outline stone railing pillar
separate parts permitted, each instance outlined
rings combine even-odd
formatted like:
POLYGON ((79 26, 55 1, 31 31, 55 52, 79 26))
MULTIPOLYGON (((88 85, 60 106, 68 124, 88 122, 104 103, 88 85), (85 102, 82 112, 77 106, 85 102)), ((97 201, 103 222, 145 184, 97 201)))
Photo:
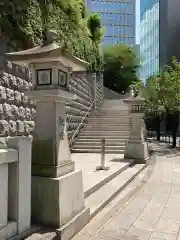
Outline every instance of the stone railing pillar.
POLYGON ((97 86, 97 80, 96 73, 92 73, 92 77, 93 91, 94 95, 93 93, 94 99, 94 108, 95 110, 97 106, 96 102, 97 92, 97 88, 96 90, 97 86))
POLYGON ((100 79, 101 89, 102 97, 104 97, 104 76, 102 72, 100 75, 100 79))
POLYGON ((131 117, 131 126, 129 139, 127 143, 126 142, 124 158, 129 159, 135 159, 136 164, 137 163, 145 163, 149 156, 148 153, 148 148, 144 138, 144 134, 143 119, 142 120, 143 114, 144 116, 143 109, 144 99, 140 97, 130 97, 130 98, 123 100, 128 104, 129 108, 129 113, 131 117))

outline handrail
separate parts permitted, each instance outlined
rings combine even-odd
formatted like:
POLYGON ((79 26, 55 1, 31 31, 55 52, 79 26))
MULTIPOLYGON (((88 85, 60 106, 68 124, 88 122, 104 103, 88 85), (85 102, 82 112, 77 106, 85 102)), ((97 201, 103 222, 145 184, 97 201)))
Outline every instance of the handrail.
POLYGON ((70 141, 70 146, 72 146, 73 141, 75 138, 77 133, 79 132, 80 128, 84 121, 87 117, 87 116, 91 110, 93 106, 95 101, 93 101, 90 106, 88 110, 83 118, 77 128, 72 137, 70 141))

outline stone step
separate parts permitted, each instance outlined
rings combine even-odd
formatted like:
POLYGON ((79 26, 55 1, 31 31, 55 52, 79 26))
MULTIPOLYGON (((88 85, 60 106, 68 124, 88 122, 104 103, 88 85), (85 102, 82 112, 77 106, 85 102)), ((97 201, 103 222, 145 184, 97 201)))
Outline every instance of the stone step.
MULTIPOLYGON (((97 140, 101 141, 102 138, 104 138, 104 136, 101 136, 97 134, 98 135, 83 135, 79 136, 78 140, 84 141, 88 140, 86 141, 93 140, 93 141, 97 140)), ((129 134, 128 136, 126 135, 127 136, 117 135, 107 135, 109 136, 105 136, 106 141, 109 140, 109 141, 111 140, 118 141, 123 140, 127 140, 129 138, 129 134)))
POLYGON ((94 119, 108 119, 106 120, 111 119, 120 119, 118 118, 126 119, 130 118, 129 115, 119 115, 115 116, 109 115, 103 116, 105 115, 99 116, 95 116, 93 114, 90 118, 91 120, 94 119))
MULTIPOLYGON (((107 126, 105 127, 110 126, 115 127, 115 126, 119 127, 117 126, 129 126, 130 128, 131 124, 127 122, 125 123, 120 123, 122 122, 117 123, 111 122, 107 124, 108 123, 104 123, 103 121, 101 122, 100 123, 99 121, 98 126, 107 126)), ((91 123, 87 122, 89 123, 85 126, 95 126, 98 124, 93 122, 91 123)))
MULTIPOLYGON (((84 193, 84 197, 86 198, 88 197, 96 191, 116 177, 118 175, 124 171, 134 163, 134 160, 122 161, 122 163, 120 159, 119 164, 120 165, 117 165, 115 170, 113 170, 112 165, 110 169, 110 170, 105 172, 101 171, 96 172, 96 176, 92 175, 93 179, 91 182, 92 183, 89 187, 85 189, 84 193)), ((87 185, 86 181, 85 183, 85 187, 87 185)), ((109 164, 109 162, 106 163, 109 164)))
POLYGON ((123 111, 119 112, 115 112, 105 111, 106 112, 102 112, 94 113, 94 116, 116 116, 114 117, 119 116, 129 116, 129 112, 123 111))
MULTIPOLYGON (((85 144, 90 144, 94 145, 95 144, 99 145, 100 144, 101 146, 101 139, 94 139, 96 140, 90 139, 85 140, 87 139, 77 139, 76 143, 75 143, 76 145, 85 144)), ((111 140, 107 139, 106 142, 106 146, 121 145, 125 144, 126 140, 124 139, 116 140, 118 139, 113 139, 111 140)))
POLYGON ((125 124, 130 124, 130 119, 124 119, 120 118, 114 119, 116 118, 108 119, 102 119, 98 118, 96 119, 88 119, 88 124, 94 124, 92 123, 97 124, 102 124, 100 123, 108 124, 115 123, 113 124, 118 123, 123 124, 127 123, 125 124))
POLYGON ((147 166, 143 164, 139 164, 128 168, 113 179, 107 183, 88 197, 86 199, 86 205, 90 208, 91 218, 92 218, 98 213, 114 198, 134 179, 134 178, 147 166))
POLYGON ((127 110, 122 110, 118 111, 120 110, 116 111, 118 110, 115 111, 111 110, 113 111, 109 110, 102 110, 104 111, 101 110, 99 111, 94 113, 94 114, 101 115, 112 115, 110 114, 115 115, 121 115, 122 113, 122 115, 126 114, 129 115, 129 111, 127 110))
POLYGON ((125 127, 123 124, 118 126, 115 125, 111 126, 107 125, 109 124, 105 125, 101 125, 99 124, 93 125, 89 125, 89 123, 86 127, 85 125, 84 131, 117 131, 115 130, 119 131, 118 130, 122 131, 122 130, 126 131, 130 131, 130 127, 129 125, 125 125, 125 127))
POLYGON ((113 132, 110 128, 110 130, 106 129, 106 131, 100 131, 102 130, 97 131, 93 130, 95 131, 90 130, 92 131, 85 131, 87 130, 82 131, 80 135, 82 136, 83 135, 92 135, 90 136, 95 135, 105 136, 112 135, 110 136, 117 135, 129 136, 130 131, 117 130, 113 130, 113 132))
MULTIPOLYGON (((101 149, 90 149, 86 148, 88 149, 72 149, 71 152, 74 153, 101 153, 101 149)), ((105 152, 107 154, 124 154, 124 149, 119 150, 118 148, 118 150, 114 149, 115 150, 110 150, 106 149, 105 152)))
MULTIPOLYGON (((80 143, 82 144, 76 144, 73 146, 73 150, 84 149, 90 149, 94 150, 95 149, 101 149, 101 145, 99 144, 100 145, 91 144, 87 144, 89 143, 84 144, 80 143)), ((125 148, 125 144, 120 145, 120 144, 118 145, 106 145, 105 150, 105 151, 108 150, 124 150, 125 148)))

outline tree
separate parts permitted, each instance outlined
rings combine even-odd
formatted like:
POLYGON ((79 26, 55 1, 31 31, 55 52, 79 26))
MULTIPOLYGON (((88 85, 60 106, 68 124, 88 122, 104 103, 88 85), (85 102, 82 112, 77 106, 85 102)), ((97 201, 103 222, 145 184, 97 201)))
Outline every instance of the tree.
POLYGON ((123 92, 122 91, 126 92, 128 88, 132 83, 132 82, 136 82, 139 80, 136 75, 137 68, 139 67, 138 64, 138 59, 137 55, 135 51, 136 50, 131 47, 129 47, 125 44, 119 44, 121 45, 111 46, 106 47, 103 49, 104 59, 104 82, 105 86, 119 93, 123 92))
POLYGON ((149 80, 145 89, 145 93, 144 97, 146 98, 146 112, 149 112, 152 117, 154 115, 159 116, 164 116, 165 119, 167 124, 167 131, 171 132, 173 140, 173 147, 177 146, 176 145, 176 138, 179 119, 180 105, 180 65, 175 57, 173 57, 171 66, 166 66, 161 70, 160 74, 150 79, 149 80))
POLYGON ((164 112, 164 107, 163 107, 159 98, 160 84, 160 79, 158 75, 155 76, 150 78, 149 78, 147 82, 146 86, 144 86, 141 92, 142 92, 142 95, 145 99, 145 121, 147 126, 156 131, 157 140, 160 140, 160 126, 161 120, 163 116, 164 112))
POLYGON ((101 41, 103 35, 103 31, 101 23, 100 17, 97 13, 93 13, 89 16, 88 21, 88 27, 90 31, 90 38, 97 44, 99 44, 101 41))

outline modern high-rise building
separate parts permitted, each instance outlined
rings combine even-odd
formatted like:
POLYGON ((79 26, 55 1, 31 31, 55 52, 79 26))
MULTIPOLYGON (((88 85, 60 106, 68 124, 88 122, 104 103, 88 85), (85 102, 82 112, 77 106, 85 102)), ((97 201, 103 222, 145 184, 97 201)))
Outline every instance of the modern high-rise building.
POLYGON ((104 36, 103 45, 115 45, 120 43, 121 42, 130 45, 134 46, 135 44, 135 16, 136 4, 136 0, 86 0, 86 6, 89 10, 91 12, 95 12, 99 13, 100 16, 103 24, 105 28, 105 32, 104 36))
POLYGON ((142 80, 146 80, 149 77, 159 72, 160 68, 167 64, 171 64, 172 56, 176 56, 179 61, 180 59, 180 49, 179 45, 180 33, 180 16, 179 12, 180 6, 180 0, 140 0, 140 52, 142 61, 141 65, 140 76, 142 80))

